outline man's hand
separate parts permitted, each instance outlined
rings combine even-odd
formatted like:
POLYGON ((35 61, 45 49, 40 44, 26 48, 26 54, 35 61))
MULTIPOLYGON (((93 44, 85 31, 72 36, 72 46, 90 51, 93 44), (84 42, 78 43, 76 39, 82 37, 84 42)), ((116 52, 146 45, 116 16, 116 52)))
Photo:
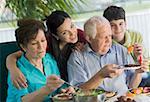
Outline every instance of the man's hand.
POLYGON ((135 43, 134 46, 133 52, 137 59, 140 57, 138 56, 141 56, 143 52, 142 53, 143 49, 142 46, 139 44, 135 43))
POLYGON ((117 65, 113 64, 109 64, 105 66, 99 71, 99 74, 104 78, 111 78, 119 76, 123 71, 124 70, 120 68, 119 69, 117 65))
POLYGON ((136 70, 136 73, 141 73, 150 71, 149 70, 149 61, 146 59, 144 59, 141 64, 141 68, 136 70))

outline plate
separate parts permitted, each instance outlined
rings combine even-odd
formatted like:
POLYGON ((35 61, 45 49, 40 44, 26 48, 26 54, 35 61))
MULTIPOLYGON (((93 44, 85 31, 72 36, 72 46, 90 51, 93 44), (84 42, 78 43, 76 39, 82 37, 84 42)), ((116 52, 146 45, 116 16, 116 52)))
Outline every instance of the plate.
POLYGON ((135 70, 140 68, 140 65, 136 64, 129 64, 120 66, 119 67, 124 69, 125 70, 135 70))
POLYGON ((150 87, 138 87, 138 88, 130 90, 129 92, 131 92, 133 94, 137 95, 141 94, 149 96, 150 94, 150 87))
POLYGON ((62 94, 58 94, 53 97, 52 98, 53 102, 73 102, 72 99, 72 95, 70 94, 64 93, 60 93, 62 94))

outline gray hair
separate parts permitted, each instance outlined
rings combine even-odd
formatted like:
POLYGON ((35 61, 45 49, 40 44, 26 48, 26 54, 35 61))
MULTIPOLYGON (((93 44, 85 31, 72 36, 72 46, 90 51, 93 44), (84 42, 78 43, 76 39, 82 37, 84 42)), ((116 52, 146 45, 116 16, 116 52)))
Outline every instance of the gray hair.
POLYGON ((90 37, 95 38, 97 33, 97 28, 96 28, 98 24, 102 27, 105 25, 109 24, 109 21, 105 18, 101 16, 94 16, 92 17, 85 22, 84 27, 84 31, 86 35, 90 37))

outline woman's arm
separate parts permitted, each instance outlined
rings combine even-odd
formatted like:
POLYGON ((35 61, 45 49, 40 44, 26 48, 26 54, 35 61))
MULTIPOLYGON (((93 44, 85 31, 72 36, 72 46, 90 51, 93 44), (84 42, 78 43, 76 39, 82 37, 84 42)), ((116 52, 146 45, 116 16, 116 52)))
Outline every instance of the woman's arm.
POLYGON ((22 97, 22 102, 42 102, 45 98, 47 96, 61 86, 64 82, 64 81, 59 78, 59 77, 55 75, 52 75, 47 77, 47 82, 45 86, 44 86, 40 89, 36 91, 26 95, 22 97))
POLYGON ((16 63, 18 58, 21 57, 22 53, 22 51, 19 51, 15 52, 7 56, 6 62, 6 66, 9 71, 13 71, 15 67, 16 69, 17 67, 16 63), (13 67, 14 67, 14 68, 13 69, 13 67))
POLYGON ((46 87, 42 87, 42 88, 36 91, 26 95, 22 97, 22 102, 42 102, 46 96, 48 96, 49 93, 51 93, 51 91, 48 92, 47 88, 46 87))
POLYGON ((15 87, 19 89, 22 87, 25 87, 23 88, 27 87, 26 80, 24 76, 17 66, 16 63, 18 58, 21 57, 22 53, 22 51, 19 51, 15 52, 11 54, 8 56, 7 57, 6 62, 6 66, 9 71, 10 71, 11 79, 15 87))

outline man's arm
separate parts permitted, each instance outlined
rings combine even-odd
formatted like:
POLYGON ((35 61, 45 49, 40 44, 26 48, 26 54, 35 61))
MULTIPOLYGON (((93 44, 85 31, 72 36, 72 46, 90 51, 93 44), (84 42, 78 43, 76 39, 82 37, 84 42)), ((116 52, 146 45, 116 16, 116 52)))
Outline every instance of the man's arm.
POLYGON ((103 80, 104 78, 101 73, 102 72, 97 72, 99 73, 95 73, 97 74, 95 75, 88 81, 80 85, 79 87, 83 89, 96 89, 100 84, 103 80))
POLYGON ((87 89, 94 89, 98 87, 104 79, 105 78, 109 77, 112 78, 117 76, 121 74, 123 71, 122 69, 118 69, 114 67, 118 67, 117 66, 113 64, 107 65, 102 68, 100 68, 100 72, 99 70, 91 79, 88 78, 86 70, 86 64, 84 67, 84 63, 86 62, 83 58, 82 54, 78 54, 81 52, 77 53, 75 53, 71 54, 71 55, 68 61, 68 72, 69 82, 74 85, 78 85, 80 88, 87 89))
POLYGON ((134 88, 138 87, 142 79, 142 73, 147 72, 149 69, 149 64, 148 60, 144 60, 141 65, 141 68, 136 70, 129 85, 129 88, 134 88))
MULTIPOLYGON (((139 85, 142 79, 142 73, 148 71, 149 66, 147 65, 149 65, 148 60, 143 60, 141 63, 140 69, 136 69, 135 72, 127 76, 127 77, 130 76, 130 79, 126 80, 129 81, 129 88, 137 88, 139 85)), ((127 57, 128 61, 126 62, 130 63, 128 62, 133 63, 134 63, 134 62, 133 58, 129 55, 127 57)))
POLYGON ((49 93, 52 93, 50 92, 49 91, 48 93, 47 88, 43 87, 42 88, 36 91, 26 95, 22 97, 22 102, 34 102, 32 101, 37 102, 42 102, 46 96, 48 96, 49 93))
MULTIPOLYGON (((46 80, 46 82, 44 86, 38 89, 37 90, 30 93, 28 89, 26 88, 19 89, 21 90, 15 88, 10 80, 10 77, 8 77, 8 82, 9 80, 8 84, 9 84, 8 90, 12 93, 14 99, 16 99, 20 101, 21 99, 21 102, 40 102, 44 101, 44 100, 49 94, 53 92, 58 88, 63 85, 64 81, 62 79, 61 81, 59 77, 55 75, 50 75, 52 76, 48 76, 46 80)), ((64 91, 71 91, 68 93, 71 93, 75 90, 71 89, 73 90, 65 90, 64 88, 64 91)), ((9 97, 8 95, 8 100, 10 99, 11 101, 12 96, 9 97)), ((39 83, 39 85, 41 84, 43 83, 39 83)))
POLYGON ((99 72, 97 72, 97 73, 94 77, 89 80, 87 74, 86 69, 84 65, 85 63, 84 64, 84 59, 82 55, 79 51, 77 51, 73 52, 70 56, 70 58, 69 58, 67 67, 68 69, 68 76, 69 82, 73 85, 79 86, 80 88, 87 89, 93 89, 98 87, 101 82, 102 80, 103 82, 103 78, 99 72))
POLYGON ((137 88, 139 85, 142 79, 141 76, 142 76, 141 73, 137 73, 136 70, 133 76, 129 85, 129 88, 137 88))

